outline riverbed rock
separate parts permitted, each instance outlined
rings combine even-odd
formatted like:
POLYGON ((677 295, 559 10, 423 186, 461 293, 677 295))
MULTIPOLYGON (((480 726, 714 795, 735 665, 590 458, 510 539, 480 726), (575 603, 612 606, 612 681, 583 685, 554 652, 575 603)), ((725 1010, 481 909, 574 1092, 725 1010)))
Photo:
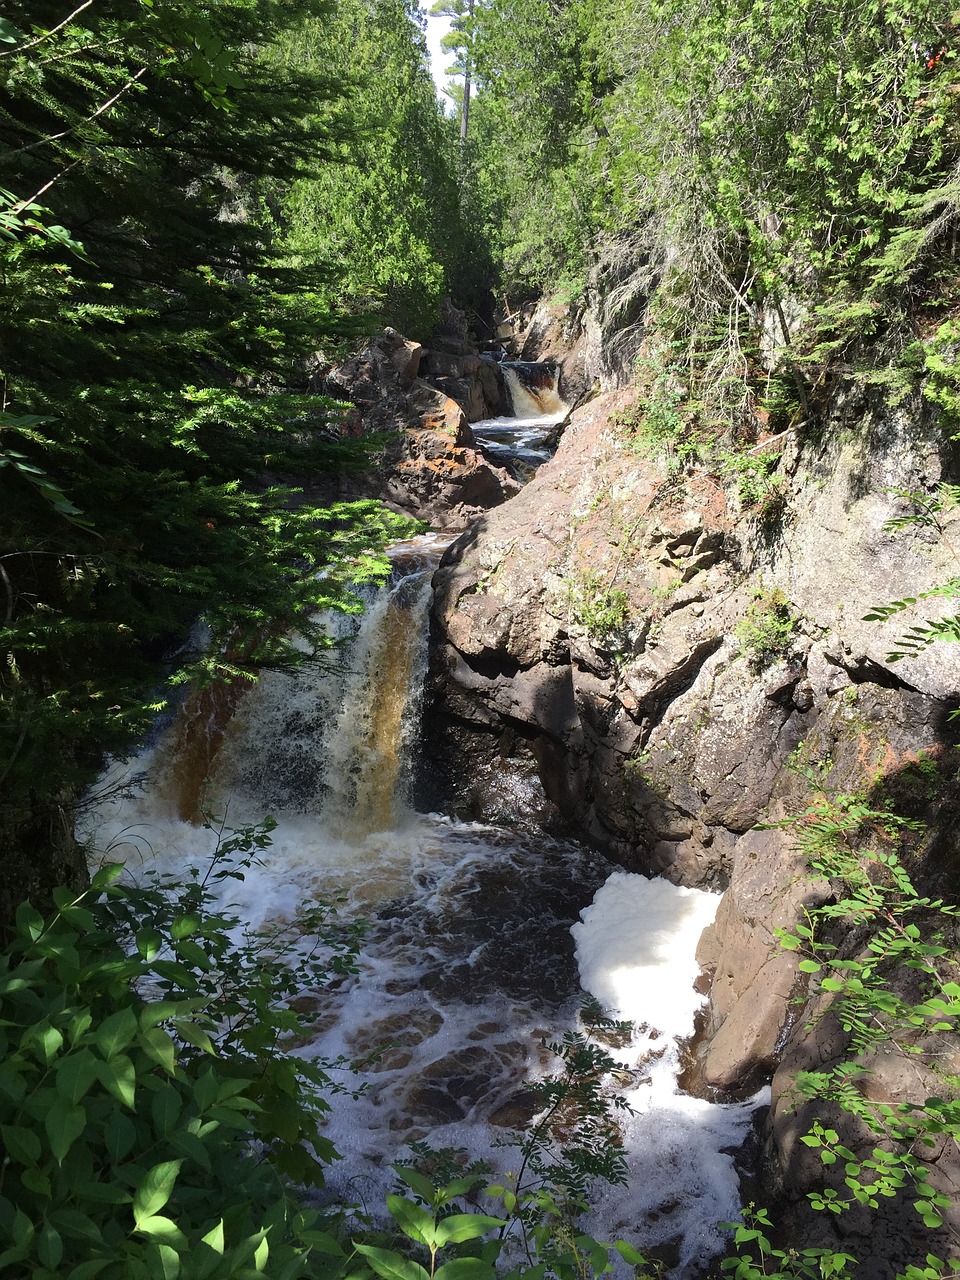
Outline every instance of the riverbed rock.
POLYGON ((517 492, 518 484, 507 472, 491 464, 478 449, 460 403, 418 375, 425 349, 389 329, 369 342, 358 355, 325 372, 317 387, 354 406, 347 418, 347 433, 376 440, 379 446, 372 465, 364 475, 342 479, 340 497, 348 498, 367 496, 383 498, 392 508, 453 532, 463 529, 481 512, 499 504, 517 492))

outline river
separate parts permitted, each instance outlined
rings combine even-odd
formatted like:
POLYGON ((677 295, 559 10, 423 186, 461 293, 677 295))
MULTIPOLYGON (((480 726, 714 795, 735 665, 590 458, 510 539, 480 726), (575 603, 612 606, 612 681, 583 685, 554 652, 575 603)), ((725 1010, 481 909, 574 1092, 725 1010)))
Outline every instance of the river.
MULTIPOLYGON (((416 765, 433 570, 446 541, 431 537, 395 548, 395 574, 383 588, 364 588, 365 613, 328 619, 337 661, 307 664, 296 675, 267 674, 240 700, 227 724, 180 711, 135 758, 111 764, 84 810, 81 833, 96 860, 125 861, 129 876, 184 875, 213 856, 221 821, 230 829, 275 817, 271 846, 240 880, 219 881, 219 904, 248 929, 296 923, 301 904, 337 900, 342 918, 367 922, 357 974, 300 997, 315 1021, 296 1053, 325 1060, 366 1058, 363 1093, 335 1097, 328 1130, 343 1159, 330 1170, 330 1192, 373 1210, 393 1183, 390 1166, 415 1141, 460 1149, 502 1171, 516 1166, 516 1140, 533 1113, 528 1085, 555 1070, 558 1060, 542 1046, 581 1026, 579 1009, 587 991, 613 1016, 631 1018, 637 1030, 609 1048, 620 1063, 616 1085, 633 1110, 620 1115, 629 1173, 628 1187, 599 1188, 591 1228, 602 1238, 621 1236, 663 1257, 677 1277, 697 1276, 724 1246, 717 1222, 737 1216, 739 1201, 733 1151, 744 1142, 761 1097, 737 1106, 718 1106, 684 1095, 677 1085, 682 1043, 694 1030, 697 939, 717 908, 718 896, 624 873, 578 843, 414 811, 408 799, 416 765), (205 826, 194 811, 197 802, 215 821, 205 826)), ((515 423, 516 446, 523 450, 543 423, 515 423)))

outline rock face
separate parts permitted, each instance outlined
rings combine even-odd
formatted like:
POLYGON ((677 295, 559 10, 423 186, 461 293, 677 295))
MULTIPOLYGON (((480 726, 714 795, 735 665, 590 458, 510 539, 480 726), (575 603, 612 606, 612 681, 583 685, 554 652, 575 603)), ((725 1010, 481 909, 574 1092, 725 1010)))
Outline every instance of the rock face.
MULTIPOLYGON (((388 328, 382 336, 372 339, 358 356, 325 373, 316 388, 354 405, 345 428, 353 435, 376 438, 380 447, 374 465, 366 474, 342 482, 342 497, 376 496, 385 499, 393 508, 454 532, 465 528, 480 512, 497 505, 518 491, 518 485, 506 472, 490 463, 478 449, 460 403, 419 376, 422 367, 436 357, 388 328)), ((476 364, 487 364, 474 355, 476 364)))
POLYGON ((610 238, 602 246, 586 282, 585 299, 575 306, 548 299, 524 305, 502 334, 511 349, 511 357, 526 361, 555 361, 560 367, 560 394, 568 404, 581 404, 593 390, 608 391, 629 385, 644 337, 648 301, 663 270, 662 252, 642 229, 633 234, 610 238))
MULTIPOLYGON (((829 884, 813 881, 788 829, 755 827, 804 811, 815 793, 859 793, 881 810, 893 795, 933 825, 934 842, 915 856, 919 882, 955 894, 957 845, 948 784, 960 764, 949 714, 960 691, 960 646, 941 644, 891 665, 887 653, 909 626, 950 609, 932 599, 882 623, 863 621, 872 606, 926 590, 956 575, 952 545, 960 520, 945 512, 939 526, 890 532, 886 522, 906 513, 905 491, 929 492, 946 476, 933 422, 915 405, 884 411, 849 391, 835 394, 820 441, 801 444, 789 432, 758 447, 779 459, 768 492, 748 505, 734 478, 683 469, 674 457, 646 457, 631 430, 632 391, 618 389, 576 410, 555 458, 508 504, 485 514, 450 548, 437 576, 433 719, 440 747, 433 777, 452 806, 466 816, 536 822, 592 838, 628 869, 726 892, 715 924, 702 939, 700 958, 712 981, 706 1027, 689 1081, 707 1096, 742 1096, 775 1075, 769 1135, 770 1182, 783 1193, 785 1216, 808 1234, 804 1194, 824 1176, 818 1159, 797 1142, 806 1129, 790 1088, 799 1067, 835 1060, 845 1047, 845 1035, 822 1020, 811 1032, 793 1002, 806 991, 795 953, 780 950, 776 935, 830 895, 829 884), (938 801, 913 783, 935 772, 938 801)), ((896 1258, 915 1261, 916 1247, 896 1208, 883 1219, 884 1242, 863 1250, 863 1277, 894 1275, 896 1258), (897 1252, 891 1243, 899 1229, 906 1243, 897 1252)), ((919 1076, 906 1081, 901 1064, 880 1067, 872 1078, 883 1098, 923 1098, 919 1076)), ((936 1183, 949 1190, 960 1178, 956 1153, 936 1153, 936 1183)), ((919 1229, 926 1248, 937 1252, 936 1236, 919 1229)), ((846 1124, 850 1146, 869 1141, 846 1124)), ((830 1215, 812 1215, 822 1236, 830 1215)))

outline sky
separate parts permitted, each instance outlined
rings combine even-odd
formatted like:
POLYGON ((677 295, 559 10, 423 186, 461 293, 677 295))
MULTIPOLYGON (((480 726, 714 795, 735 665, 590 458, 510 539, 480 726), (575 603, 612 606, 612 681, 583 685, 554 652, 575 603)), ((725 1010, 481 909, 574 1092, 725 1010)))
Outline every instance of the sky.
POLYGON ((446 17, 431 17, 428 11, 430 6, 426 4, 421 6, 427 15, 427 41, 433 77, 440 94, 444 92, 446 78, 443 73, 443 69, 452 59, 452 54, 444 53, 440 48, 440 42, 444 34, 449 31, 451 24, 451 19, 446 17))

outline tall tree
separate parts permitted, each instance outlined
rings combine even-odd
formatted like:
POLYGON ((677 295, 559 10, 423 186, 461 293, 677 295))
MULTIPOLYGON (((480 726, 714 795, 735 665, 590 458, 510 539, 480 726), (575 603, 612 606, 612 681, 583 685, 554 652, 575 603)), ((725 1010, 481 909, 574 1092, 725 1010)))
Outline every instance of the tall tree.
POLYGON ((475 0, 438 0, 430 9, 431 15, 451 18, 451 29, 442 37, 441 46, 444 50, 455 54, 455 62, 445 70, 446 74, 461 78, 462 82, 457 95, 459 99, 460 137, 461 145, 465 144, 468 136, 473 64, 472 40, 475 0))
POLYGON ((4 848, 0 910, 77 863, 69 833, 76 792, 105 751, 127 744, 165 700, 164 682, 292 660, 289 630, 309 630, 310 613, 328 603, 356 607, 340 572, 317 577, 316 566, 360 560, 382 539, 392 520, 371 503, 323 510, 302 506, 272 480, 360 464, 355 451, 338 440, 336 407, 298 388, 300 359, 337 327, 324 309, 330 283, 325 265, 286 263, 254 196, 263 179, 291 182, 337 144, 316 103, 331 101, 331 82, 315 70, 277 69, 260 51, 304 10, 303 0, 119 0, 95 6, 32 0, 8 5, 0 30, 3 83, 0 99, 0 366, 3 376, 0 446, 0 686, 0 835, 4 848), (201 616, 211 637, 202 651, 186 639, 201 616))

